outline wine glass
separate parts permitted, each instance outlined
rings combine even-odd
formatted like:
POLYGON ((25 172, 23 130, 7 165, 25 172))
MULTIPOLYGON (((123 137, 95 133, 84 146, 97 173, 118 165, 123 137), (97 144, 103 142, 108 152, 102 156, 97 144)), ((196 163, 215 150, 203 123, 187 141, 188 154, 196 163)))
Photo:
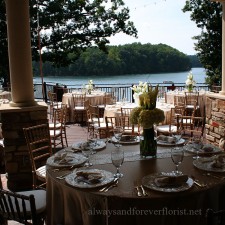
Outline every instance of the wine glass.
POLYGON ((192 142, 191 140, 192 146, 194 149, 195 151, 196 149, 196 155, 192 157, 197 160, 201 157, 199 157, 199 150, 202 149, 203 145, 203 140, 202 136, 196 136, 192 137, 192 142))
POLYGON ((115 136, 116 142, 113 144, 118 148, 121 146, 120 141, 122 137, 123 132, 123 128, 121 126, 117 126, 113 128, 114 138, 115 136))
POLYGON ((182 137, 182 135, 181 131, 177 131, 176 133, 172 133, 172 135, 175 139, 175 144, 177 145, 182 137))
POLYGON ((176 170, 172 172, 176 175, 178 175, 182 174, 182 172, 178 170, 179 163, 180 165, 183 160, 184 154, 183 148, 175 147, 171 149, 171 156, 172 160, 176 167, 176 170))
POLYGON ((90 156, 92 153, 92 147, 89 145, 81 147, 82 154, 86 157, 87 157, 87 160, 85 164, 84 165, 85 167, 89 167, 93 165, 90 161, 90 156))
POLYGON ((112 149, 111 156, 112 163, 116 168, 117 170, 115 175, 114 176, 114 177, 119 178, 123 176, 122 172, 121 174, 119 170, 119 169, 123 163, 124 159, 124 151, 122 149, 118 148, 117 148, 113 150, 112 149))
POLYGON ((88 139, 89 145, 90 146, 92 151, 91 150, 91 154, 95 154, 96 152, 95 147, 96 149, 97 143, 97 138, 92 138, 94 137, 88 139))

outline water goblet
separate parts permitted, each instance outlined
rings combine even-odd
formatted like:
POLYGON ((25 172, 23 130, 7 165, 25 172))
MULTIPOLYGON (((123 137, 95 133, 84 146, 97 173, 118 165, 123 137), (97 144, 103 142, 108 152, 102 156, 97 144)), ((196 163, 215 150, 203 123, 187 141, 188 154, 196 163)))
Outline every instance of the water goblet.
POLYGON ((172 134, 172 135, 175 139, 175 144, 177 145, 181 139, 182 137, 182 133, 180 131, 176 131, 178 132, 172 134))
POLYGON ((87 157, 87 160, 85 164, 84 165, 85 167, 89 167, 93 165, 90 161, 90 156, 92 152, 92 149, 90 145, 85 146, 81 147, 82 154, 86 157, 87 157))
POLYGON ((123 164, 124 158, 124 151, 121 149, 119 148, 115 148, 117 149, 112 150, 111 155, 112 164, 116 167, 116 171, 117 170, 115 175, 114 176, 114 177, 119 178, 123 177, 123 175, 119 170, 122 164, 123 164))
POLYGON ((171 158, 176 167, 176 170, 172 172, 176 175, 181 175, 182 173, 182 172, 178 170, 178 166, 180 165, 183 160, 184 154, 183 148, 175 147, 171 149, 171 158))
POLYGON ((194 159, 198 160, 200 158, 199 155, 200 148, 201 150, 203 146, 203 141, 202 136, 196 136, 192 137, 192 142, 191 140, 192 146, 194 149, 195 151, 196 149, 196 154, 197 155, 193 156, 193 160, 194 159))
POLYGON ((119 148, 121 146, 120 141, 122 137, 123 132, 123 128, 121 126, 117 126, 113 128, 114 138, 115 136, 116 142, 114 143, 115 147, 119 148))
POLYGON ((89 145, 90 146, 92 151, 91 154, 95 154, 96 152, 95 147, 96 149, 97 143, 97 138, 90 138, 88 139, 89 145))

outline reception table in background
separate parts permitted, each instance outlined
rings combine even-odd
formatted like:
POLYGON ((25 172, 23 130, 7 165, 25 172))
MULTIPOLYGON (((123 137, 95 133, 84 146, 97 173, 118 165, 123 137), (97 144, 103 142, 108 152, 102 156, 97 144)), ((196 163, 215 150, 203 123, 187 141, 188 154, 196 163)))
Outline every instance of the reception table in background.
MULTIPOLYGON (((146 188, 149 196, 143 197, 138 197, 134 187, 136 181, 140 183, 142 178, 147 175, 160 172, 171 172, 175 167, 170 157, 170 148, 158 147, 158 154, 156 159, 140 159, 139 155, 139 144, 134 145, 127 145, 122 146, 125 153, 125 161, 121 167, 121 171, 124 175, 119 181, 118 186, 105 193, 98 190, 100 189, 82 189, 71 186, 64 181, 55 178, 69 171, 64 170, 56 172, 50 167, 47 168, 47 225, 57 225, 61 224, 68 225, 113 225, 117 224, 130 225, 145 225, 149 224, 166 225, 196 225, 206 225, 205 212, 207 208, 217 209, 225 207, 225 181, 216 179, 212 177, 203 176, 204 172, 194 167, 192 163, 192 156, 186 155, 182 163, 179 168, 185 174, 208 184, 207 187, 201 188, 195 185, 188 190, 182 192, 168 193, 154 191, 146 188)), ((91 168, 101 169, 115 173, 116 169, 110 162, 110 152, 115 147, 111 144, 107 144, 106 149, 98 152, 92 156, 91 161, 95 164, 91 168), (98 161, 98 157, 107 161, 98 161)))
MULTIPOLYGON (((103 105, 104 103, 104 98, 106 93, 101 91, 94 91, 90 94, 86 94, 86 99, 89 100, 89 104, 93 105, 94 106, 99 105, 103 105)), ((74 117, 73 113, 74 105, 73 100, 72 93, 65 93, 64 95, 63 93, 62 102, 63 104, 67 104, 69 107, 70 112, 70 116, 69 120, 70 122, 74 122, 74 117)))
MULTIPOLYGON (((170 91, 166 93, 166 99, 167 103, 171 104, 175 104, 174 99, 174 98, 176 95, 179 99, 180 97, 180 102, 185 102, 185 92, 183 91, 170 91)), ((202 115, 204 115, 205 101, 206 91, 204 90, 200 91, 199 90, 198 103, 200 108, 201 114, 202 115)))
MULTIPOLYGON (((125 103, 121 102, 117 102, 117 104, 111 105, 106 105, 104 113, 104 117, 109 116, 115 116, 120 115, 121 111, 121 108, 133 108, 138 106, 134 103, 128 103, 130 102, 125 103)), ((162 102, 157 102, 156 105, 157 108, 159 108, 164 111, 165 119, 163 122, 163 124, 169 124, 170 119, 171 109, 172 108, 174 107, 174 104, 170 104, 162 102)))

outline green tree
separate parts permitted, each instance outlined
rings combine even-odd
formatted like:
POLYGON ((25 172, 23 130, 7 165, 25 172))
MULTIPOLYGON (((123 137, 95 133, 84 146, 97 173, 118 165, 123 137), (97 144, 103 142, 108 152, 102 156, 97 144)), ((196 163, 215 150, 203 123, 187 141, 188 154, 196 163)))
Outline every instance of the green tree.
MULTIPOLYGON (((30 15, 32 56, 35 61, 39 61, 39 53, 38 32, 40 35, 40 45, 42 49, 42 58, 44 62, 46 61, 50 62, 55 66, 67 66, 74 62, 87 47, 95 46, 104 51, 108 51, 106 46, 109 42, 109 37, 121 32, 131 36, 137 37, 137 31, 134 25, 130 20, 129 11, 122 0, 116 0, 112 1, 106 0, 30 0, 30 15)), ((0 77, 5 76, 6 71, 4 70, 8 64, 7 47, 7 37, 5 4, 5 0, 0 0, 0 55, 1 59, 0 64, 0 77)))
POLYGON ((182 12, 191 12, 191 20, 195 21, 197 26, 202 30, 200 35, 193 37, 197 42, 195 45, 195 50, 198 52, 197 55, 201 63, 206 70, 206 77, 207 75, 206 82, 209 84, 220 84, 222 77, 222 17, 222 7, 220 3, 213 2, 209 0, 190 0, 186 2, 182 12))

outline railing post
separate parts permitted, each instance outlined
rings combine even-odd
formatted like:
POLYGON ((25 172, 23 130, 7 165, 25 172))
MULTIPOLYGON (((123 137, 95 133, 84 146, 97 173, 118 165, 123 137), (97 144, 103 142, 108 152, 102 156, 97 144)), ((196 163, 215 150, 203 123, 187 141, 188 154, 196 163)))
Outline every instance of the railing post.
POLYGON ((43 94, 44 94, 43 98, 47 104, 48 99, 46 86, 46 82, 44 82, 43 85, 43 90, 44 90, 43 94))

